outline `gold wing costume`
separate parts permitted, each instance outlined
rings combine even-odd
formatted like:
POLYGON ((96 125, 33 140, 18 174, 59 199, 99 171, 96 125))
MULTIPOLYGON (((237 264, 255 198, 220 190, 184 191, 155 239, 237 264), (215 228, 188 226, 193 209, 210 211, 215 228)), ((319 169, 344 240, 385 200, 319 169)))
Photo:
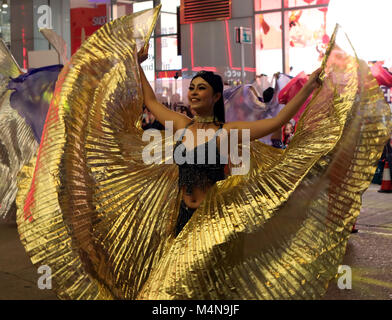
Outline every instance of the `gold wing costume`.
POLYGON ((8 89, 10 78, 16 78, 22 74, 22 71, 5 44, 1 39, 0 42, 0 182, 0 220, 15 220, 16 209, 14 203, 17 191, 17 182, 16 178, 18 173, 22 168, 31 159, 38 147, 38 144, 30 127, 25 120, 16 110, 11 107, 10 98, 12 91, 8 89))
MULTIPOLYGON (((354 53, 345 52, 338 47, 336 39, 342 33, 336 29, 324 62, 324 82, 300 120, 296 134, 289 147, 284 152, 255 141, 250 144, 250 171, 245 175, 232 176, 215 184, 178 237, 173 237, 181 196, 178 189, 178 170, 176 165, 164 163, 173 156, 159 150, 161 143, 157 142, 156 163, 146 164, 143 160, 143 150, 149 142, 143 141, 141 127, 142 95, 136 60, 137 40, 148 41, 160 9, 155 8, 118 19, 104 26, 85 42, 59 76, 36 161, 25 167, 20 177, 17 222, 21 239, 35 266, 48 265, 52 270, 52 282, 59 297, 65 299, 308 299, 321 297, 343 258, 348 237, 361 207, 361 195, 369 185, 384 144, 391 130, 391 115, 376 82, 365 63, 357 59, 354 53)), ((163 146, 173 146, 173 136, 162 138, 163 146)))
MULTIPOLYGON (((20 171, 36 154, 38 148, 43 126, 51 99, 53 95, 54 87, 61 65, 56 65, 30 69, 25 73, 21 70, 5 44, 1 39, 0 47, 0 168, 0 219, 15 222, 16 207, 15 202, 17 191, 17 176, 20 171)), ((51 30, 48 34, 56 37, 55 33, 51 30)))

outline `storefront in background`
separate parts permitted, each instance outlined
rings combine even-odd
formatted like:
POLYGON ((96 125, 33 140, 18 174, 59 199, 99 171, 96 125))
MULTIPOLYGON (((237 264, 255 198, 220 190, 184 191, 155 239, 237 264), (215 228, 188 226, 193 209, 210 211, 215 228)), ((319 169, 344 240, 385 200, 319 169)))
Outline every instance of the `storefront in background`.
POLYGON ((94 5, 90 4, 93 7, 85 7, 87 6, 80 7, 81 3, 78 3, 76 7, 74 2, 75 1, 71 0, 70 19, 71 41, 71 54, 74 54, 85 40, 102 26, 107 23, 108 19, 108 11, 107 4, 104 3, 100 4, 98 3, 94 5))
MULTIPOLYGON (((94 0, 12 0, 8 9, 1 13, 0 20, 1 26, 1 37, 9 46, 13 55, 20 66, 25 69, 58 63, 62 62, 49 43, 39 31, 42 27, 52 29, 66 41, 68 58, 75 53, 86 39, 106 23, 119 17, 153 7, 162 4, 161 14, 154 33, 150 43, 149 59, 143 64, 148 80, 153 82, 157 79, 168 79, 172 73, 180 72, 182 65, 181 57, 178 53, 177 40, 178 36, 177 23, 177 14, 181 0, 130 1, 94 0)), ((168 83, 162 86, 175 87, 168 83)), ((163 81, 159 80, 158 84, 163 81)))
POLYGON ((320 65, 324 52, 329 40, 326 30, 327 24, 327 15, 329 0, 254 0, 255 13, 256 59, 256 74, 266 74, 270 76, 277 72, 283 72, 294 76, 302 71, 309 73, 316 69, 320 65))

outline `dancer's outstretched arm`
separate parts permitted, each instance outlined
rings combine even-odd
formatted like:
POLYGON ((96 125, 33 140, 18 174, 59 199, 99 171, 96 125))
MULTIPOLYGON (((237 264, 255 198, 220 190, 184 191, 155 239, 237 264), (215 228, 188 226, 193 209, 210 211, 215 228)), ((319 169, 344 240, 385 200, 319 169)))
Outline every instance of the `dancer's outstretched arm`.
POLYGON ((171 110, 159 102, 156 98, 155 94, 152 89, 148 81, 140 64, 147 59, 148 53, 148 46, 145 50, 144 47, 138 52, 138 62, 139 70, 143 92, 144 103, 146 106, 152 113, 159 122, 163 125, 165 125, 165 121, 173 121, 173 127, 175 131, 184 128, 192 120, 185 115, 171 110))
POLYGON ((269 119, 265 119, 254 121, 249 122, 241 121, 237 121, 228 123, 224 126, 226 130, 235 129, 241 130, 244 129, 250 129, 250 140, 260 139, 265 136, 274 132, 279 129, 285 124, 296 114, 312 92, 315 89, 320 86, 319 77, 322 70, 323 69, 319 68, 311 74, 308 81, 304 86, 297 94, 279 113, 276 117, 269 119))

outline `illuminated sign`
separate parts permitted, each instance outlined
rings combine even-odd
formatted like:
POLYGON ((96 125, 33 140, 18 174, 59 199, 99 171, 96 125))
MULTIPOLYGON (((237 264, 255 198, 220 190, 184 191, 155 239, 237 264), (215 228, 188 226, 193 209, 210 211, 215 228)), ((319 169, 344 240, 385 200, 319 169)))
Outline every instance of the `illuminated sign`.
POLYGON ((238 28, 239 27, 235 28, 236 39, 236 43, 252 44, 252 32, 251 28, 240 27, 238 28))

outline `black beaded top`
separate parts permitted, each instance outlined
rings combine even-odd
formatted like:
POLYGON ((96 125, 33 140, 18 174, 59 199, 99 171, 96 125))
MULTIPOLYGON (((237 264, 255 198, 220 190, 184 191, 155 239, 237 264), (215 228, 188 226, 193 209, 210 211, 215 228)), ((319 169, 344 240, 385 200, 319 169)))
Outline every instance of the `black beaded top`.
MULTIPOLYGON (((199 145, 190 151, 188 151, 182 141, 186 128, 185 128, 184 132, 174 147, 174 155, 181 154, 184 161, 184 163, 180 163, 176 162, 179 168, 179 187, 181 188, 185 185, 187 194, 191 194, 194 186, 196 186, 204 189, 218 181, 225 179, 225 171, 224 173, 225 164, 224 160, 221 156, 216 144, 216 136, 203 144, 199 145), (208 161, 211 156, 208 152, 210 150, 215 150, 215 161, 212 163, 208 161), (200 156, 204 156, 201 162, 200 160, 200 156)), ((176 156, 174 156, 175 162, 176 160, 176 156)), ((220 129, 223 128, 221 124, 220 129)))

